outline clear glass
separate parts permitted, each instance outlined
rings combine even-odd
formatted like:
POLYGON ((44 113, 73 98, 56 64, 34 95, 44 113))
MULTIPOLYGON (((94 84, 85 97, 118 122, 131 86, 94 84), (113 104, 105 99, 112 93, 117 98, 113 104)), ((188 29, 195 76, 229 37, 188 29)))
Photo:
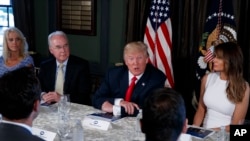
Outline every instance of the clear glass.
POLYGON ((0 124, 2 121, 2 115, 0 113, 0 124))
POLYGON ((57 132, 59 136, 61 141, 62 141, 66 140, 70 138, 70 135, 69 137, 71 130, 71 123, 70 116, 66 114, 60 114, 58 115, 57 128, 57 132))
POLYGON ((61 114, 69 114, 71 106, 70 99, 70 95, 69 94, 65 94, 63 95, 62 95, 59 102, 58 103, 58 113, 61 114))
POLYGON ((225 126, 221 126, 219 131, 217 131, 216 135, 217 133, 217 141, 229 141, 229 133, 226 132, 226 127, 225 126))
POLYGON ((73 138, 72 136, 73 141, 84 141, 84 131, 82 125, 81 120, 76 120, 75 127, 74 125, 73 132, 73 138))
POLYGON ((69 136, 69 135, 71 131, 72 124, 71 123, 70 114, 69 114, 71 106, 70 101, 70 96, 69 94, 65 94, 60 97, 60 101, 58 103, 58 117, 57 132, 61 140, 62 141, 66 140, 72 137, 69 136))

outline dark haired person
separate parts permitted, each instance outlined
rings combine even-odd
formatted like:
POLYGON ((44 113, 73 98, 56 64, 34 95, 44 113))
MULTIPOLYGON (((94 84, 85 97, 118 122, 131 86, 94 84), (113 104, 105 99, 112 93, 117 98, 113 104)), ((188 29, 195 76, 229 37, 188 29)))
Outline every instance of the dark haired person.
POLYGON ((38 116, 40 103, 40 95, 41 91, 39 81, 36 77, 34 72, 32 68, 28 67, 24 67, 9 72, 3 75, 0 79, 0 112, 3 118, 2 122, 0 124, 0 141, 21 141, 19 140, 27 141, 42 141, 44 140, 32 134, 31 129, 33 120, 38 116))
MULTIPOLYGON (((187 123, 185 105, 184 101, 182 97, 179 93, 174 90, 170 88, 160 88, 153 91, 146 100, 143 107, 142 112, 141 126, 142 132, 144 132, 146 137, 146 141, 176 141, 180 138, 181 134, 181 133, 185 133, 187 128, 187 123)), ((190 139, 190 136, 186 135, 188 136, 184 137, 190 139)))

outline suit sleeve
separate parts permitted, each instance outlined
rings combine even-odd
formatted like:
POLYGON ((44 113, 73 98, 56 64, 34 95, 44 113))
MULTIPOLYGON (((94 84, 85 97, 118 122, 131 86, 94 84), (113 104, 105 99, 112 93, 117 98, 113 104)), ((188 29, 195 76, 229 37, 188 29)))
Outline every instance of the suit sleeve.
POLYGON ((71 82, 75 84, 69 84, 72 86, 70 92, 74 92, 74 94, 71 94, 71 101, 77 103, 81 104, 92 105, 91 100, 91 80, 89 68, 89 64, 86 60, 86 62, 84 62, 76 73, 74 77, 75 78, 69 78, 67 79, 72 79, 77 81, 73 81, 71 82), (74 85, 76 86, 73 86, 74 85))
POLYGON ((102 104, 106 101, 107 101, 112 104, 114 104, 114 99, 117 98, 122 98, 124 97, 124 93, 122 90, 121 85, 122 87, 121 80, 122 75, 123 77, 124 72, 124 68, 120 67, 116 67, 109 69, 109 70, 102 81, 101 85, 100 86, 95 93, 93 97, 93 106, 96 108, 101 109, 102 104))

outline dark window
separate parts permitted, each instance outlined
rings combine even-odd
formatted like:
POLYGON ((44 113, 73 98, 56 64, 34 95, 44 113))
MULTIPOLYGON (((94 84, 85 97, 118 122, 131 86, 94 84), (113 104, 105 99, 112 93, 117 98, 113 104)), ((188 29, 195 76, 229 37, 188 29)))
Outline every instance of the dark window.
POLYGON ((14 26, 14 20, 12 7, 11 2, 11 0, 0 0, 0 55, 2 55, 3 45, 2 47, 3 43, 3 34, 5 29, 9 27, 14 26))

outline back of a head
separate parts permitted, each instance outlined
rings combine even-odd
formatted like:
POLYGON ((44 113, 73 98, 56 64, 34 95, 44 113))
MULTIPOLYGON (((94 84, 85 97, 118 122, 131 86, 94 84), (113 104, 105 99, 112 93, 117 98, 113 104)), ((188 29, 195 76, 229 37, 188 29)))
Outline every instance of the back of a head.
POLYGON ((28 118, 31 113, 33 109, 34 105, 34 103, 38 100, 40 100, 40 94, 41 92, 40 85, 39 81, 35 75, 33 68, 27 67, 23 67, 7 73, 3 75, 0 79, 0 112, 2 116, 10 120, 16 120, 28 118))
POLYGON ((147 140, 160 141, 176 141, 181 133, 184 125, 185 123, 186 115, 185 104, 183 99, 181 95, 177 92, 170 88, 159 88, 161 89, 156 89, 146 100, 143 109, 142 127, 142 131, 145 133, 146 137, 147 140))

